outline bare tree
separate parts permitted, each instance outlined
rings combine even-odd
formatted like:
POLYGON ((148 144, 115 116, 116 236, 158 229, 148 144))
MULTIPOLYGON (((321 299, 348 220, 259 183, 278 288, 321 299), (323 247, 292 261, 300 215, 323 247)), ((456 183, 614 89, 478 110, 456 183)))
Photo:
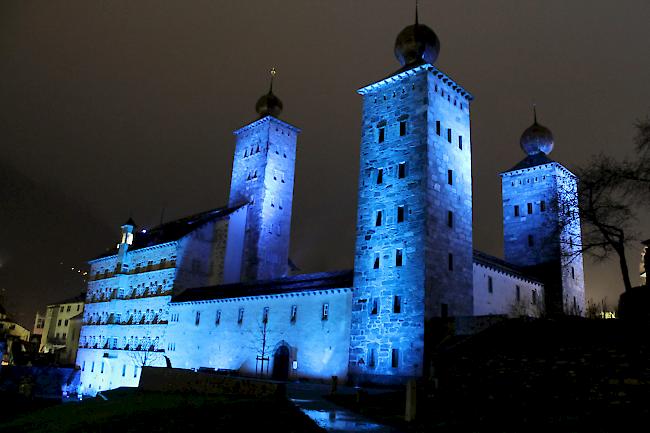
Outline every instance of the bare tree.
POLYGON ((128 353, 134 365, 141 367, 150 366, 157 364, 163 360, 163 351, 158 347, 160 339, 150 340, 143 340, 145 341, 142 341, 131 350, 128 353))

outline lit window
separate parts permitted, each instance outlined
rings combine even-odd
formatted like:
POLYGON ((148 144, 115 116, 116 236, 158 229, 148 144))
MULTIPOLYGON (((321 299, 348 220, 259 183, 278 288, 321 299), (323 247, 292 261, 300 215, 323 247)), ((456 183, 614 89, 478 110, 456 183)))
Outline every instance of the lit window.
POLYGON ((322 306, 322 320, 327 320, 329 316, 329 305, 328 303, 324 303, 322 306))

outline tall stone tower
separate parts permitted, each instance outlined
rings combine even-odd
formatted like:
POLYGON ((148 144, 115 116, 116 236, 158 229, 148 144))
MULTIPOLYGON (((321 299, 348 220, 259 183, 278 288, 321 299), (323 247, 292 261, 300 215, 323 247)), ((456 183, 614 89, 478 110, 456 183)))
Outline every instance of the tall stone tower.
POLYGON ((520 144, 527 156, 513 168, 501 174, 502 185, 505 260, 526 268, 545 283, 544 303, 547 313, 554 315, 561 314, 583 314, 585 305, 584 290, 583 257, 581 251, 582 242, 578 207, 577 178, 564 166, 548 158, 554 144, 553 136, 550 130, 539 124, 535 113, 534 123, 522 135, 520 144))
POLYGON ((439 40, 431 28, 418 23, 416 10, 416 23, 403 29, 396 39, 395 54, 402 67, 392 75, 357 91, 363 96, 362 127, 350 358, 350 373, 361 381, 402 382, 407 378, 421 376, 424 372, 425 322, 434 317, 471 315, 473 311, 472 289, 472 195, 470 121, 469 104, 473 97, 449 77, 433 66, 439 51, 439 40))
POLYGON ((230 191, 229 206, 234 207, 243 205, 247 207, 241 271, 241 280, 256 280, 276 278, 287 275, 288 267, 296 146, 299 129, 278 119, 282 109, 282 102, 273 93, 273 77, 276 71, 272 69, 272 76, 269 92, 258 100, 256 107, 259 119, 235 131, 236 141, 230 191))

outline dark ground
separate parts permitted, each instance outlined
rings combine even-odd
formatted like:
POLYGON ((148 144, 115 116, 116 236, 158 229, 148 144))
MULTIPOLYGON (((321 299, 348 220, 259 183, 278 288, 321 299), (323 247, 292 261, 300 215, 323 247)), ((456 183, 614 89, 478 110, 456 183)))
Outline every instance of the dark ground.
POLYGON ((366 395, 362 404, 356 402, 355 396, 345 395, 332 397, 334 402, 357 411, 376 422, 394 426, 406 432, 528 432, 532 431, 573 432, 594 432, 643 431, 650 422, 650 340, 647 336, 648 324, 630 324, 615 320, 545 320, 531 321, 515 319, 507 321, 473 337, 443 345, 437 350, 435 363, 439 386, 436 390, 428 383, 421 384, 418 394, 418 421, 408 425, 404 422, 405 390, 366 395))
POLYGON ((273 426, 282 426, 283 432, 308 433, 323 433, 322 429, 318 428, 310 419, 285 399, 257 399, 227 396, 214 396, 141 392, 136 389, 120 389, 105 393, 109 401, 98 398, 88 399, 80 403, 71 403, 46 407, 47 403, 26 404, 14 398, 0 397, 2 408, 0 412, 0 432, 55 432, 59 433, 144 432, 189 432, 202 430, 225 432, 272 431, 273 426))

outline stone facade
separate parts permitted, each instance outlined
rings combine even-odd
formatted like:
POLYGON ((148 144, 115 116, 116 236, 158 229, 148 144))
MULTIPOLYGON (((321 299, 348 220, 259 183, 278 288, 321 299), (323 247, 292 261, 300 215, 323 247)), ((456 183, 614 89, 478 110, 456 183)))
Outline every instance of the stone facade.
POLYGON ((361 89, 363 107, 353 309, 350 364, 355 374, 362 376, 418 377, 423 373, 424 323, 428 318, 451 315, 471 315, 473 311, 472 290, 472 224, 471 153, 469 122, 469 97, 445 75, 430 65, 425 64, 361 89))
POLYGON ((63 364, 75 364, 82 320, 81 320, 84 310, 84 300, 82 295, 78 297, 70 299, 53 304, 48 305, 47 308, 39 346, 39 352, 50 353, 55 353, 56 362, 63 364))
MULTIPOLYGON (((249 281, 282 277, 288 274, 289 249, 297 135, 301 130, 272 116, 267 116, 234 132, 237 138, 232 173, 229 206, 234 207, 246 204, 248 208, 241 275, 241 279, 249 281)), ((227 282, 240 281, 238 279, 227 282)))
POLYGON ((502 173, 503 216, 505 257, 506 261, 528 269, 532 275, 537 275, 545 284, 545 304, 547 312, 551 314, 582 314, 585 308, 583 260, 580 250, 582 244, 577 201, 577 182, 575 176, 559 163, 548 160, 543 163, 502 173))

